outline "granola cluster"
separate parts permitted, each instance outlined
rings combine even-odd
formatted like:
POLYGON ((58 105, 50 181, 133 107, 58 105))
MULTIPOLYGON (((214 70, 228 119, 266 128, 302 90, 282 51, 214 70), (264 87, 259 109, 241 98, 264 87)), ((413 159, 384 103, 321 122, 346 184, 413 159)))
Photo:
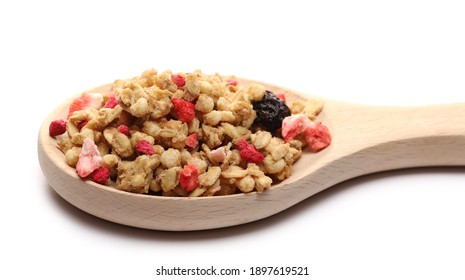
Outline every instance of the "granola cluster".
POLYGON ((128 192, 169 196, 202 196, 225 195, 241 192, 264 191, 273 184, 291 176, 293 164, 301 155, 306 145, 315 151, 325 148, 331 140, 327 127, 313 121, 324 106, 320 100, 298 101, 288 107, 285 103, 283 93, 276 94, 275 101, 287 110, 287 117, 280 113, 279 129, 268 130, 257 122, 257 108, 253 105, 264 100, 264 94, 273 94, 257 83, 242 88, 235 77, 225 77, 218 75, 205 75, 200 70, 190 73, 158 72, 152 68, 133 78, 115 81, 110 93, 84 93, 71 104, 68 120, 55 120, 50 126, 50 135, 57 138, 58 146, 64 154, 67 165, 75 168, 81 178, 95 181, 128 192))

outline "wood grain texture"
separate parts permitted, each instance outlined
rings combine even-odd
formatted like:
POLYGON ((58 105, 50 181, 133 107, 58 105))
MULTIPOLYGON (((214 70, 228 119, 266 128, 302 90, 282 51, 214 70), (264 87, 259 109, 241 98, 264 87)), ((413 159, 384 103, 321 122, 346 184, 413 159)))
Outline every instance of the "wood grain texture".
MULTIPOLYGON (((51 113, 40 129, 38 143, 38 155, 43 172, 52 188, 63 198, 80 209, 103 219, 130 226, 150 229, 174 231, 200 230, 225 227, 246 223, 264 218, 284 210, 309 197, 338 183, 348 179, 371 173, 396 169, 427 166, 458 166, 465 165, 465 103, 418 107, 375 107, 344 103, 328 100, 318 119, 328 126, 333 136, 333 141, 330 147, 318 153, 305 152, 294 166, 293 175, 281 183, 273 186, 263 193, 238 194, 227 196, 191 198, 163 197, 134 194, 121 191, 89 181, 84 181, 79 178, 74 170, 65 163, 64 156, 56 146, 56 141, 48 135, 48 127, 51 121, 66 115, 67 102, 51 113)), ((287 89, 263 83, 270 90, 288 92, 288 99, 306 95, 287 89)), ((92 91, 108 91, 110 86, 106 85, 92 91)), ((252 82, 248 80, 241 80, 246 84, 252 82)))

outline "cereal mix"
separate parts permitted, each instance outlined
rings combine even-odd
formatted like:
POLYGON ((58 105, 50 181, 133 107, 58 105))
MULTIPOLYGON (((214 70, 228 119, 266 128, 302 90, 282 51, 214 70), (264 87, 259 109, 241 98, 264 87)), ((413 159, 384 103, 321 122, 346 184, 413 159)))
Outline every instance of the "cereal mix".
POLYGON ((257 83, 242 87, 234 76, 224 77, 218 74, 206 75, 199 70, 189 73, 158 72, 150 68, 137 77, 115 81, 110 92, 85 92, 70 104, 67 119, 58 119, 50 123, 49 135, 57 139, 58 148, 63 152, 66 163, 75 169, 80 178, 128 192, 153 195, 194 197, 246 193, 254 191, 261 192, 292 175, 292 167, 304 151, 317 152, 327 147, 332 140, 328 127, 314 120, 323 108, 323 102, 317 99, 295 101, 290 105, 286 104, 286 94, 282 92, 274 93, 257 83))

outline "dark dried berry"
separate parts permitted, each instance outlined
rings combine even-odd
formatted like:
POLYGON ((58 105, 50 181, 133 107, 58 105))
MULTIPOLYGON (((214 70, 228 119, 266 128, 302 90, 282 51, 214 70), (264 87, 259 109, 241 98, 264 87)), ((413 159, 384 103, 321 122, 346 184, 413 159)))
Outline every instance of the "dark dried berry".
POLYGON ((272 132, 282 127, 282 122, 284 118, 291 115, 290 110, 286 104, 274 94, 267 90, 264 95, 262 99, 253 103, 253 107, 256 112, 257 116, 253 124, 260 126, 268 131, 272 132))

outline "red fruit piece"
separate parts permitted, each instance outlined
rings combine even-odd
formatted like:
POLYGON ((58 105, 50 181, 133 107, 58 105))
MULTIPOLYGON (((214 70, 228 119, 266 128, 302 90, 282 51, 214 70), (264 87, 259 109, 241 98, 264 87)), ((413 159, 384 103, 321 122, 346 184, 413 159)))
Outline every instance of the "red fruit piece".
POLYGON ((86 138, 83 144, 82 149, 79 155, 79 159, 76 168, 78 175, 82 178, 84 178, 91 174, 92 172, 101 166, 102 157, 101 157, 97 146, 91 138, 86 138))
POLYGON ((117 131, 128 136, 130 135, 129 127, 126 125, 120 125, 117 127, 117 131))
POLYGON ((312 123, 308 128, 306 131, 305 139, 311 150, 316 152, 321 150, 325 148, 331 144, 332 138, 328 128, 320 122, 316 122, 318 123, 312 123))
POLYGON ((239 149, 241 158, 248 163, 257 163, 257 164, 262 162, 264 158, 264 155, 257 151, 253 145, 248 143, 247 143, 245 139, 241 139, 237 144, 238 148, 239 149))
POLYGON ((238 83, 237 80, 233 79, 229 79, 225 81, 227 82, 232 86, 237 86, 238 83))
POLYGON ((105 108, 109 108, 112 109, 118 105, 119 103, 117 99, 113 96, 111 97, 109 97, 106 102, 104 106, 105 108))
POLYGON ((62 134, 66 132, 66 123, 64 120, 58 119, 60 120, 55 120, 50 123, 49 130, 49 135, 52 137, 54 137, 62 134))
POLYGON ((155 152, 154 148, 153 147, 151 143, 145 140, 139 140, 136 146, 136 150, 140 153, 149 155, 153 155, 155 152))
POLYGON ((180 174, 180 184, 182 188, 189 192, 193 190, 199 186, 199 181, 198 177, 199 175, 199 171, 196 166, 196 165, 192 164, 188 164, 187 166, 186 164, 180 174))
POLYGON ((92 180, 100 184, 104 184, 108 179, 110 176, 110 172, 108 168, 104 166, 101 166, 92 173, 92 180))
POLYGON ((175 111, 177 115, 178 120, 182 121, 183 122, 188 122, 192 121, 195 117, 195 113, 194 104, 190 102, 183 99, 174 98, 170 101, 172 101, 174 108, 175 111))
POLYGON ((68 117, 72 115, 73 112, 90 108, 94 108, 98 109, 102 108, 103 98, 102 94, 98 93, 84 93, 79 97, 75 99, 74 99, 69 108, 69 110, 68 117))
POLYGON ((285 142, 289 142, 293 140, 296 136, 304 132, 310 127, 311 123, 307 115, 303 114, 295 114, 297 115, 292 115, 287 117, 283 119, 281 133, 285 142))
POLYGON ((185 85, 185 79, 182 75, 178 74, 172 74, 171 77, 172 82, 176 84, 178 86, 176 87, 181 87, 185 85))
POLYGON ((185 140, 185 145, 191 148, 195 148, 198 144, 197 134, 195 132, 193 133, 187 137, 186 142, 185 140))
POLYGON ((77 126, 79 130, 83 130, 81 129, 90 121, 84 120, 80 122, 79 122, 77 126))
POLYGON ((285 102, 286 102, 286 98, 285 93, 276 93, 275 95, 280 99, 284 101, 285 102))

